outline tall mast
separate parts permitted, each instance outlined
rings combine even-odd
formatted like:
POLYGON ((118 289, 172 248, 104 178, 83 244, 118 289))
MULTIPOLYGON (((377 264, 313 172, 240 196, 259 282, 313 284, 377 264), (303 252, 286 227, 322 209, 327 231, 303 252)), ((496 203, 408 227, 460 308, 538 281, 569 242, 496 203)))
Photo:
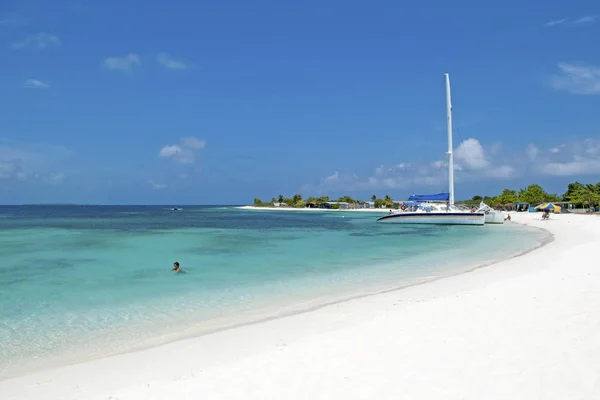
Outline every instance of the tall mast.
POLYGON ((451 103, 450 82, 449 74, 445 72, 446 84, 446 92, 447 114, 447 122, 448 144, 448 149, 447 153, 448 157, 449 181, 449 204, 454 204, 454 169, 453 156, 452 133, 452 107, 451 103))

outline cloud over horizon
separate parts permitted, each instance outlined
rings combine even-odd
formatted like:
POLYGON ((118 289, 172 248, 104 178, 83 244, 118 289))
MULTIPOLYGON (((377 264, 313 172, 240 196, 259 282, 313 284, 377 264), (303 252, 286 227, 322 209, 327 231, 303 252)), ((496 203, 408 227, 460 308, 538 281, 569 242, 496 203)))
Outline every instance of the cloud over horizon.
POLYGON ((64 160, 71 155, 71 151, 65 147, 40 143, 32 143, 0 140, 0 179, 21 181, 32 180, 40 180, 47 183, 61 183, 65 177, 65 174, 54 170, 62 160, 64 160))
MULTIPOLYGON (((460 143, 455 150, 455 183, 472 181, 507 180, 519 177, 519 171, 532 171, 541 176, 572 176, 600 174, 600 139, 591 139, 543 148, 530 144, 524 148, 521 154, 508 158, 500 154, 492 156, 490 149, 483 146, 477 139, 469 138, 460 143)), ((380 165, 374 168, 370 173, 364 174, 336 171, 320 180, 317 184, 304 184, 301 189, 308 194, 328 194, 333 191, 351 192, 369 190, 421 188, 436 188, 434 190, 447 190, 448 178, 448 162, 444 160, 436 160, 428 163, 411 163, 405 162, 391 166, 380 165)))
POLYGON ((546 149, 541 149, 531 143, 528 147, 529 155, 535 170, 542 175, 557 176, 568 176, 600 174, 600 139, 595 139, 589 138, 579 142, 573 142, 546 149))

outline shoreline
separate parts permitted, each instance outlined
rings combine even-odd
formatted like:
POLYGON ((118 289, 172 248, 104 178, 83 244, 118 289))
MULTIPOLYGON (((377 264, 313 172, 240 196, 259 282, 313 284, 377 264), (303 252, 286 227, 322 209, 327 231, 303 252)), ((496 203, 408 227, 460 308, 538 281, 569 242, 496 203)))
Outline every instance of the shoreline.
MULTIPOLYGON (((573 250, 566 246, 570 242, 579 248, 590 242, 579 235, 567 237, 572 220, 589 218, 585 216, 553 216, 550 221, 541 222, 531 216, 514 213, 513 222, 548 230, 551 236, 537 247, 503 260, 476 266, 470 270, 447 276, 439 277, 411 285, 363 295, 318 306, 313 309, 253 322, 196 337, 137 351, 115 355, 82 363, 34 373, 0 381, 0 392, 14 395, 19 398, 36 398, 45 393, 44 398, 88 398, 99 393, 121 393, 119 398, 147 398, 151 393, 157 398, 188 398, 179 385, 207 385, 210 379, 197 371, 210 370, 218 383, 238 372, 248 371, 243 361, 249 357, 260 365, 266 366, 264 358, 280 352, 279 341, 294 342, 295 348, 308 346, 307 351, 327 365, 329 361, 318 355, 328 351, 315 346, 330 336, 341 335, 342 350, 358 337, 350 334, 375 321, 397 333, 408 329, 403 322, 395 327, 389 320, 401 310, 409 312, 423 304, 450 302, 466 290, 478 291, 507 281, 523 279, 528 275, 544 272, 544 265, 556 261, 556 257, 547 257, 558 250, 573 250), (117 372, 147 363, 152 359, 171 366, 178 365, 187 371, 187 378, 181 378, 181 368, 175 367, 175 371, 156 365, 143 366, 141 381, 127 382, 117 372), (69 376, 74 373, 84 379, 98 373, 102 368, 109 368, 111 378, 106 382, 87 383, 69 380, 69 376), (208 361, 191 361, 185 356, 195 352, 201 358, 208 356, 208 361), (35 389, 34 382, 51 381, 51 388, 35 389), (229 340, 230 348, 218 353, 229 340), (555 223, 561 223, 563 229, 553 229, 555 223), (396 297, 401 297, 404 303, 400 304, 396 297), (150 385, 158 387, 150 391, 150 385), (255 340, 247 341, 248 335, 255 340), (490 276, 500 280, 489 280, 490 276), (218 370, 226 374, 219 376, 218 370)), ((276 358, 276 362, 297 365, 301 352, 292 356, 276 358)), ((590 219, 592 238, 600 235, 598 218, 590 219)), ((367 347, 372 346, 379 331, 367 333, 367 347)), ((282 386, 270 385, 279 394, 284 393, 283 382, 282 386)), ((213 384, 216 396, 226 387, 213 384)), ((325 376, 336 375, 336 371, 325 369, 325 376)), ((393 363, 386 354, 374 351, 389 362, 393 363)), ((252 381, 243 379, 242 386, 248 388, 252 381)), ((473 307, 474 300, 467 300, 466 306, 473 307)), ((386 376, 390 379, 396 374, 389 371, 386 376)), ((530 290, 544 286, 542 281, 530 290)), ((387 345, 398 346, 387 339, 387 345)), ((344 357, 352 359, 347 351, 344 357)), ((412 323, 421 323, 419 318, 412 323)), ((428 335, 428 330, 420 334, 428 335)), ((284 374, 283 379, 291 378, 284 374)))
MULTIPOLYGON (((275 306, 262 304, 239 314, 235 317, 231 316, 221 319, 209 319, 200 324, 189 322, 178 325, 179 329, 161 333, 138 342, 130 347, 111 348, 92 354, 81 355, 71 350, 63 357, 51 357, 34 366, 20 366, 16 371, 8 373, 0 371, 0 381, 17 378, 54 369, 87 363, 109 357, 115 357, 125 354, 134 353, 185 340, 193 339, 222 332, 311 312, 327 307, 372 296, 398 291, 463 274, 482 268, 489 267, 501 262, 527 254, 553 241, 552 233, 544 229, 533 227, 527 228, 546 232, 546 236, 542 239, 537 240, 535 245, 522 250, 516 249, 508 255, 484 260, 471 260, 464 262, 465 267, 444 268, 439 274, 405 278, 395 282, 385 281, 366 283, 364 289, 341 285, 331 286, 332 293, 315 295, 309 298, 299 299, 292 303, 275 306)), ((319 210, 323 211, 340 211, 338 210, 319 210)), ((488 229, 498 229, 496 226, 488 229)), ((137 329, 140 327, 129 327, 137 329)))

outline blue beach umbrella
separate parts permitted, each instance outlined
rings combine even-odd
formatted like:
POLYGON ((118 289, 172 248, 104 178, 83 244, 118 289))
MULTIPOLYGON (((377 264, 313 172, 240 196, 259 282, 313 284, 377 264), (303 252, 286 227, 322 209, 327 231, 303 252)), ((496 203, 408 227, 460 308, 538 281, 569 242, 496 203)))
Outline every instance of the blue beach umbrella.
POLYGON ((562 210, 561 209, 561 207, 553 204, 551 203, 544 203, 546 204, 542 204, 536 207, 539 210, 558 211, 562 210))

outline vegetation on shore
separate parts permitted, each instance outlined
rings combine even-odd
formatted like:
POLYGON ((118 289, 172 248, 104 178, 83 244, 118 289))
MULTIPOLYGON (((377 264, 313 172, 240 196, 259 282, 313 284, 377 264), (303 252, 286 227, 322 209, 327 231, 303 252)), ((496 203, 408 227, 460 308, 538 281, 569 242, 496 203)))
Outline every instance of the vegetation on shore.
POLYGON ((400 203, 394 203, 389 195, 387 195, 383 198, 378 198, 375 194, 368 200, 353 199, 351 196, 342 196, 336 199, 328 196, 312 197, 308 197, 307 199, 303 199, 302 195, 296 194, 291 197, 285 197, 280 194, 277 198, 273 197, 270 202, 263 202, 260 198, 255 198, 253 205, 257 207, 272 207, 276 204, 282 205, 284 204, 290 207, 303 208, 309 203, 318 204, 328 202, 345 202, 353 205, 370 201, 374 202, 376 208, 397 206, 400 203))
MULTIPOLYGON (((535 184, 530 185, 523 189, 519 190, 505 189, 499 194, 495 196, 487 196, 475 195, 471 200, 458 201, 457 203, 469 205, 477 205, 482 201, 489 205, 494 206, 503 205, 520 202, 535 204, 545 202, 550 202, 567 201, 571 203, 576 207, 590 207, 600 205, 600 182, 593 184, 583 184, 578 182, 574 182, 569 184, 565 193, 561 195, 548 193, 539 185, 535 184)), ((276 198, 274 196, 269 202, 265 202, 255 197, 253 205, 257 207, 273 207, 275 204, 286 205, 290 207, 303 208, 309 203, 317 204, 328 202, 345 202, 354 205, 368 201, 374 202, 376 208, 390 208, 398 206, 398 203, 394 203, 389 195, 385 195, 382 199, 373 194, 369 200, 354 199, 349 196, 343 196, 336 199, 332 199, 328 196, 310 197, 304 200, 301 194, 296 194, 291 197, 286 197, 281 194, 276 198)))

